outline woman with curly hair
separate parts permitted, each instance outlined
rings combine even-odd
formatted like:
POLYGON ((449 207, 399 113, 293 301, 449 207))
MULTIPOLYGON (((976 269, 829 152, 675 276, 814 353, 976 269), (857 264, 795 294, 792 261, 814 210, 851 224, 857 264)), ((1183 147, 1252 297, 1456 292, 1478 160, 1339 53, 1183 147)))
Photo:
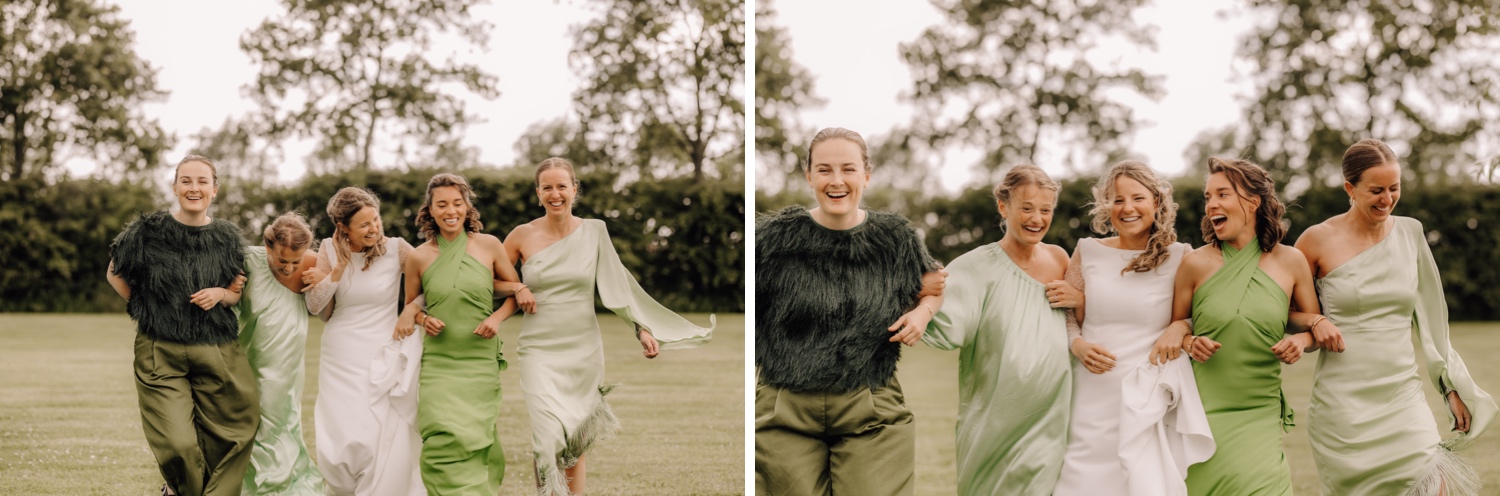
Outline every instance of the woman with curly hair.
MULTIPOLYGON (((498 494, 506 463, 496 429, 502 393, 498 374, 506 368, 500 341, 494 339, 500 322, 515 312, 515 300, 507 299, 498 310, 492 311, 497 275, 504 283, 519 285, 519 279, 500 239, 479 231, 483 228, 470 185, 460 176, 443 172, 430 179, 416 222, 424 241, 404 263, 407 303, 424 296, 427 309, 416 314, 417 325, 425 329, 419 382, 420 398, 416 414, 422 444, 420 461, 422 480, 429 494, 498 494)), ((413 330, 402 321, 394 335, 400 342, 413 330)))
MULTIPOLYGON (((1147 356, 1172 316, 1173 284, 1179 266, 1190 247, 1177 241, 1174 225, 1177 207, 1171 186, 1143 162, 1128 160, 1113 164, 1092 187, 1092 230, 1113 237, 1080 239, 1072 255, 1066 281, 1083 292, 1083 305, 1066 304, 1074 309, 1068 320, 1069 349, 1074 357, 1072 405, 1066 456, 1054 495, 1129 494, 1133 496, 1154 496, 1186 493, 1181 470, 1212 455, 1212 442, 1187 360, 1170 361, 1155 369, 1147 356), (1155 386, 1161 377, 1183 379, 1167 383, 1183 398, 1179 406, 1194 422, 1177 422, 1178 428, 1167 432, 1185 447, 1184 456, 1163 467, 1158 456, 1137 456, 1144 430, 1131 429, 1153 424, 1124 421, 1125 387, 1144 375, 1155 386)), ((1067 291, 1057 296, 1071 300, 1067 291)))
POLYGON ((585 454, 594 443, 613 435, 620 425, 604 397, 614 386, 604 384, 603 344, 593 306, 595 288, 603 304, 635 328, 646 358, 654 358, 660 350, 694 347, 711 339, 714 317, 707 328, 696 326, 653 300, 623 266, 602 220, 577 218, 572 212, 580 187, 570 162, 556 157, 543 160, 536 168, 537 199, 546 215, 513 229, 504 244, 511 259, 521 262, 521 272, 530 287, 519 288, 517 301, 527 311, 518 338, 521 378, 532 428, 536 479, 541 495, 560 496, 585 492, 585 454))
POLYGON ((322 242, 315 267, 303 279, 312 285, 306 291, 306 308, 326 322, 319 361, 319 385, 314 414, 317 457, 330 495, 423 495, 416 460, 421 445, 410 411, 415 408, 416 388, 375 387, 374 381, 384 375, 372 367, 380 358, 396 324, 402 266, 412 249, 404 238, 383 236, 379 200, 368 190, 346 186, 329 199, 327 215, 334 224, 335 234, 322 242))

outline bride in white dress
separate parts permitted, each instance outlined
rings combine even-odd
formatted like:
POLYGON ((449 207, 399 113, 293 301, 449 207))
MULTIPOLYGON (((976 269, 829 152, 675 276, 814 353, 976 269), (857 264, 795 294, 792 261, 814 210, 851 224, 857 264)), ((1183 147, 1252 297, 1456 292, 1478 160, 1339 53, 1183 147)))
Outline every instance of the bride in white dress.
MULTIPOLYGON (((382 234, 378 200, 366 190, 349 187, 341 189, 329 202, 328 213, 337 226, 333 238, 323 240, 318 253, 318 267, 332 267, 332 271, 318 271, 308 274, 306 282, 317 282, 307 290, 307 308, 326 322, 321 349, 317 398, 314 412, 317 459, 330 495, 426 495, 417 462, 422 444, 414 423, 416 396, 415 374, 405 374, 409 381, 389 380, 385 370, 372 370, 372 363, 380 360, 396 326, 401 270, 412 247, 402 238, 387 238, 382 234)), ((421 333, 400 342, 416 352, 409 364, 414 372, 420 358, 421 333)))
MULTIPOLYGON (((1119 494, 1127 488, 1130 474, 1121 457, 1122 379, 1139 367, 1149 367, 1148 355, 1171 319, 1175 273, 1190 246, 1176 242, 1174 225, 1176 208, 1169 184, 1159 179, 1143 162, 1127 161, 1113 165, 1094 186, 1093 229, 1099 233, 1117 233, 1117 237, 1081 239, 1074 252, 1066 281, 1084 293, 1084 304, 1074 310, 1080 328, 1069 319, 1070 349, 1075 357, 1073 398, 1068 447, 1054 496, 1119 494)), ((1074 296, 1065 290, 1055 292, 1064 299, 1074 296)), ((1182 476, 1169 476, 1176 484, 1183 485, 1182 476)), ((1157 473, 1137 476, 1162 477, 1157 473)))

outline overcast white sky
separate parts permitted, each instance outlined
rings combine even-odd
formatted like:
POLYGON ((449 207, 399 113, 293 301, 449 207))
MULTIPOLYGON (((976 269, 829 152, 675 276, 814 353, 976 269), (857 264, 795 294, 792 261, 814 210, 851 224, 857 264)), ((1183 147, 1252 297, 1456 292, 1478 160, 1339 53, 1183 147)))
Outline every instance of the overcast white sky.
MULTIPOLYGON (((241 0, 226 2, 139 0, 116 0, 136 35, 136 52, 158 69, 158 87, 170 93, 165 101, 146 105, 146 112, 159 119, 165 130, 177 134, 179 146, 166 156, 169 162, 187 153, 191 135, 206 127, 218 127, 226 117, 241 117, 255 108, 249 99, 241 95, 241 88, 252 81, 257 69, 237 45, 241 35, 283 9, 273 0, 241 0)), ((573 2, 500 0, 477 9, 476 14, 495 24, 487 51, 472 54, 486 70, 499 76, 500 98, 488 101, 463 91, 469 110, 488 121, 468 128, 465 143, 481 148, 480 161, 507 166, 514 158, 513 144, 528 126, 538 121, 560 117, 571 110, 571 94, 579 82, 567 65, 567 55, 572 46, 568 27, 592 16, 573 2)), ((307 171, 301 159, 311 148, 309 143, 289 144, 278 180, 294 182, 307 171)), ((92 161, 75 160, 67 165, 74 174, 87 174, 96 168, 92 161)))
MULTIPOLYGON (((868 135, 883 134, 896 124, 910 120, 913 109, 897 100, 897 95, 911 87, 911 75, 898 53, 898 44, 914 39, 926 28, 943 20, 927 0, 883 1, 877 9, 855 0, 790 1, 777 1, 777 23, 786 28, 791 38, 794 58, 816 76, 814 89, 828 104, 803 112, 802 120, 815 129, 832 126, 846 127, 868 135)), ((1227 2, 1207 2, 1188 0, 1158 0, 1137 12, 1139 22, 1157 26, 1157 51, 1139 50, 1119 54, 1119 63, 1164 76, 1165 96, 1158 102, 1135 98, 1137 117, 1149 122, 1136 132, 1133 149, 1154 168, 1168 175, 1178 175, 1187 167, 1182 152, 1201 130, 1219 127, 1240 116, 1240 107, 1233 95, 1243 87, 1231 82, 1231 59, 1239 36, 1252 26, 1245 18, 1222 20, 1214 13, 1229 7, 1227 2)), ((944 187, 951 191, 965 186, 978 155, 972 152, 954 151, 947 154, 942 172, 944 187)), ((1054 176, 1065 171, 1061 164, 1037 163, 1054 176)))

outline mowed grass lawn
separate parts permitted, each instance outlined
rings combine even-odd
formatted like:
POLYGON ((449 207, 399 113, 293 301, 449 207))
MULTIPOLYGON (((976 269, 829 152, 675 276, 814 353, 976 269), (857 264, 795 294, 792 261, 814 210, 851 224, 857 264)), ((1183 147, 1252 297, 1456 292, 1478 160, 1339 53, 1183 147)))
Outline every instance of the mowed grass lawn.
MULTIPOLYGON (((162 480, 143 437, 132 371, 134 323, 123 314, 0 314, 0 431, 0 494, 113 495, 156 495, 162 480)), ((623 383, 608 397, 624 428, 620 434, 596 447, 587 457, 589 494, 743 494, 745 486, 744 315, 720 314, 713 342, 696 349, 666 351, 652 361, 644 358, 630 328, 612 314, 599 315, 604 338, 607 381, 623 383)), ((515 363, 501 375, 503 398, 499 427, 507 465, 501 494, 535 495, 529 421, 515 363)), ((307 445, 315 451, 313 417, 322 326, 314 317, 308 343, 302 417, 307 445)), ((510 319, 501 329, 505 356, 514 362, 519 319, 510 319)), ((698 324, 707 324, 708 315, 687 315, 698 324)))
MULTIPOLYGON (((958 402, 957 353, 919 346, 906 349, 897 371, 908 405, 914 413, 918 426, 916 485, 919 495, 951 495, 956 493, 954 430, 958 402)), ((1284 392, 1295 410, 1297 426, 1282 439, 1291 469, 1295 493, 1299 495, 1316 495, 1321 493, 1308 439, 1308 409, 1317 354, 1312 352, 1292 366, 1283 365, 1284 392)), ((1452 327, 1452 342, 1480 387, 1492 395, 1500 394, 1500 323, 1455 323, 1452 327)), ((1460 453, 1478 470, 1484 485, 1483 494, 1500 494, 1500 421, 1470 447, 1460 453)), ((1423 374, 1429 404, 1438 422, 1447 423, 1446 408, 1426 378, 1425 365, 1418 350, 1419 368, 1423 374)), ((1444 426, 1440 430, 1445 438, 1450 436, 1444 426)))

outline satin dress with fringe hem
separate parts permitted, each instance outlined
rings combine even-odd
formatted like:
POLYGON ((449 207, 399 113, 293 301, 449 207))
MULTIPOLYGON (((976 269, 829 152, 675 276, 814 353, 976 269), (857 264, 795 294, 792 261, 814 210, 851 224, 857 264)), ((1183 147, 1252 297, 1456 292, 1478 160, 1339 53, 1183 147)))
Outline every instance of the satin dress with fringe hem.
POLYGON ((603 304, 629 324, 649 329, 663 350, 695 347, 710 340, 715 320, 711 315, 709 327, 698 327, 650 298, 623 266, 608 235, 604 221, 586 218, 573 232, 530 256, 522 265, 521 276, 536 298, 536 312, 524 316, 518 339, 519 369, 532 429, 538 494, 562 496, 569 495, 564 469, 572 467, 593 444, 613 436, 621 425, 603 397, 615 386, 603 384, 604 360, 601 332, 594 311, 594 291, 596 286, 603 304))
POLYGON ((1491 396, 1478 388, 1457 352, 1450 346, 1446 304, 1437 269, 1419 220, 1394 216, 1395 226, 1387 237, 1331 271, 1316 283, 1323 312, 1342 332, 1347 348, 1343 353, 1320 353, 1310 407, 1310 441, 1324 494, 1378 494, 1422 496, 1437 495, 1444 485, 1449 496, 1478 495, 1481 483, 1471 466, 1451 452, 1482 432, 1495 418, 1496 405, 1491 396), (1443 443, 1422 390, 1411 334, 1417 333, 1433 382, 1446 403, 1448 391, 1457 390, 1473 417, 1470 431, 1443 443))

